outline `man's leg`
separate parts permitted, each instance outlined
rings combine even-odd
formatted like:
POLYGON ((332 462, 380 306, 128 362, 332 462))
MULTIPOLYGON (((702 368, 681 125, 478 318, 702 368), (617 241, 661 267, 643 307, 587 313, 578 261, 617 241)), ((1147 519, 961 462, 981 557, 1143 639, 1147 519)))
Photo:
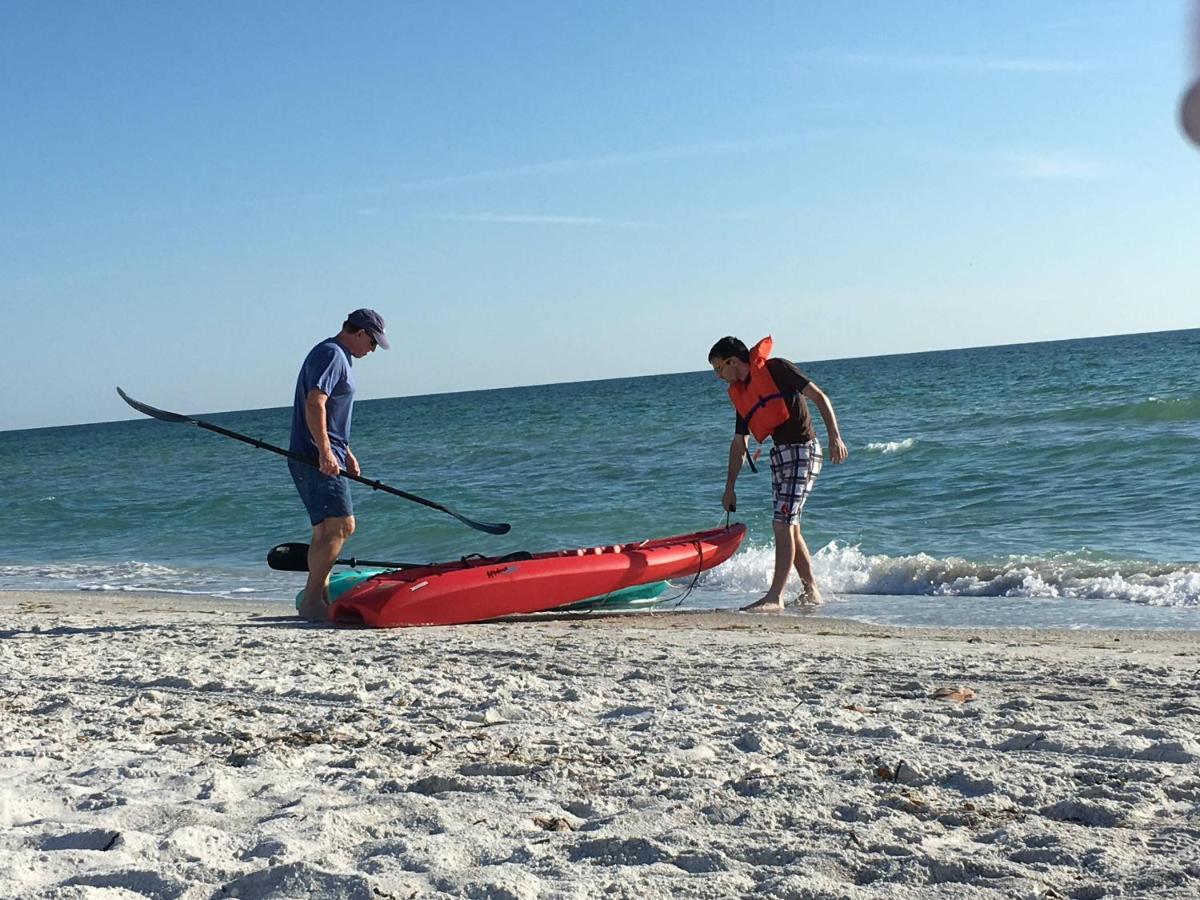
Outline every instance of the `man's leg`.
POLYGON ((328 518, 314 526, 308 553, 308 565, 309 573, 305 589, 304 600, 299 611, 300 615, 310 621, 326 621, 328 617, 328 577, 345 541, 353 534, 355 526, 354 516, 328 518))
POLYGON ((794 527, 784 522, 772 521, 775 540, 775 563, 772 583, 767 593, 759 600, 741 609, 745 611, 762 612, 783 611, 782 594, 792 567, 794 559, 798 551, 794 544, 794 527))
POLYGON ((795 550, 794 567, 803 584, 799 602, 809 605, 819 605, 824 601, 816 582, 812 567, 812 557, 800 530, 799 522, 791 526, 795 550))

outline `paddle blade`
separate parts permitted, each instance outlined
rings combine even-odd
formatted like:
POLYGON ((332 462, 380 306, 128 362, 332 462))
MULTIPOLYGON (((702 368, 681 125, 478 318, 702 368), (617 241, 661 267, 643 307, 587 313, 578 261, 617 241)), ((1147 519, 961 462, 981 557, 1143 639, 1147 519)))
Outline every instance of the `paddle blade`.
MULTIPOLYGON (((267 554, 267 561, 270 568, 282 571, 309 572, 307 559, 309 544, 297 542, 288 542, 276 546, 267 554)), ((355 568, 360 566, 389 569, 422 568, 432 564, 422 563, 364 560, 352 558, 339 558, 334 561, 334 565, 343 565, 355 568)))
POLYGON ((308 572, 308 545, 303 543, 284 543, 272 548, 267 555, 267 563, 270 568, 283 571, 308 572))
POLYGON ((446 507, 441 508, 467 526, 477 530, 496 535, 502 535, 508 533, 511 529, 510 523, 483 523, 472 520, 446 507))
POLYGON ((186 416, 150 406, 132 398, 128 395, 118 386, 116 389, 121 398, 134 409, 150 417, 169 422, 195 424, 194 420, 186 416))

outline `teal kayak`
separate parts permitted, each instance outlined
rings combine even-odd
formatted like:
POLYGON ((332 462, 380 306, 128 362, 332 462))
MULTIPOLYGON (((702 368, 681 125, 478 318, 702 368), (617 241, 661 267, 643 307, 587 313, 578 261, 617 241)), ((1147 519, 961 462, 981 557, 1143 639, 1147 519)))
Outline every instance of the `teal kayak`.
POLYGON ((592 610, 613 610, 647 608, 663 602, 662 596, 669 587, 668 581, 658 581, 641 585, 637 585, 576 603, 562 608, 569 611, 592 610))
MULTIPOLYGON (((636 609, 652 607, 660 602, 669 585, 665 580, 630 587, 563 607, 567 611, 636 609)), ((362 581, 393 570, 378 568, 357 568, 333 573, 329 581, 329 595, 331 603, 362 581)), ((302 589, 296 596, 295 605, 298 610, 302 603, 304 593, 302 589)))
MULTIPOLYGON (((329 580, 329 596, 331 604, 337 600, 340 596, 362 581, 367 579, 394 570, 379 568, 356 568, 351 570, 332 573, 329 580)), ((297 594, 295 600, 296 609, 299 610, 302 604, 305 592, 302 588, 297 594)))

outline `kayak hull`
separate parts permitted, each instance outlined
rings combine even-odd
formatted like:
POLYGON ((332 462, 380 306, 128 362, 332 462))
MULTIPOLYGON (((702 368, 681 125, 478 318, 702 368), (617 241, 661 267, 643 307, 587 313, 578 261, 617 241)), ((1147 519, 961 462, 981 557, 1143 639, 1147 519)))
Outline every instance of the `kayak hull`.
POLYGON ((608 594, 588 599, 562 607, 562 611, 609 611, 633 609, 647 609, 664 602, 668 599, 662 596, 670 586, 667 581, 657 581, 630 587, 608 594))
POLYGON ((646 583, 696 576, 728 559, 737 550, 746 533, 746 526, 740 523, 725 528, 627 544, 539 553, 524 559, 472 559, 385 572, 356 583, 330 607, 330 621, 380 628, 470 623, 502 616, 555 609, 646 583))
MULTIPOLYGON (((591 598, 563 607, 564 611, 587 611, 649 608, 665 601, 663 594, 669 589, 669 582, 659 581, 634 586, 600 596, 591 598)), ((359 582, 395 570, 378 568, 356 568, 349 571, 335 572, 329 577, 327 589, 331 604, 359 582)), ((295 596, 295 609, 301 610, 305 594, 303 588, 295 596)))

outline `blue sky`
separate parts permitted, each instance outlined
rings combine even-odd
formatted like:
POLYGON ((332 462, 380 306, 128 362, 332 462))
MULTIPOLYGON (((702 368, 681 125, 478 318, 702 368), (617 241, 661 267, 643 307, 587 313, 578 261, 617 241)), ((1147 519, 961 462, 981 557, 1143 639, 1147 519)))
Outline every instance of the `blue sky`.
POLYGON ((707 347, 728 332, 752 341, 771 331, 781 355, 807 360, 1196 326, 1200 153, 1178 135, 1176 105, 1197 64, 1188 48, 1190 6, 1186 2, 376 3, 7 2, 0 4, 0 276, 11 376, 0 403, 0 430, 130 418, 113 385, 153 404, 192 413, 288 405, 301 357, 354 307, 371 305, 386 316, 394 349, 359 362, 360 397, 365 398, 702 369, 707 347))

